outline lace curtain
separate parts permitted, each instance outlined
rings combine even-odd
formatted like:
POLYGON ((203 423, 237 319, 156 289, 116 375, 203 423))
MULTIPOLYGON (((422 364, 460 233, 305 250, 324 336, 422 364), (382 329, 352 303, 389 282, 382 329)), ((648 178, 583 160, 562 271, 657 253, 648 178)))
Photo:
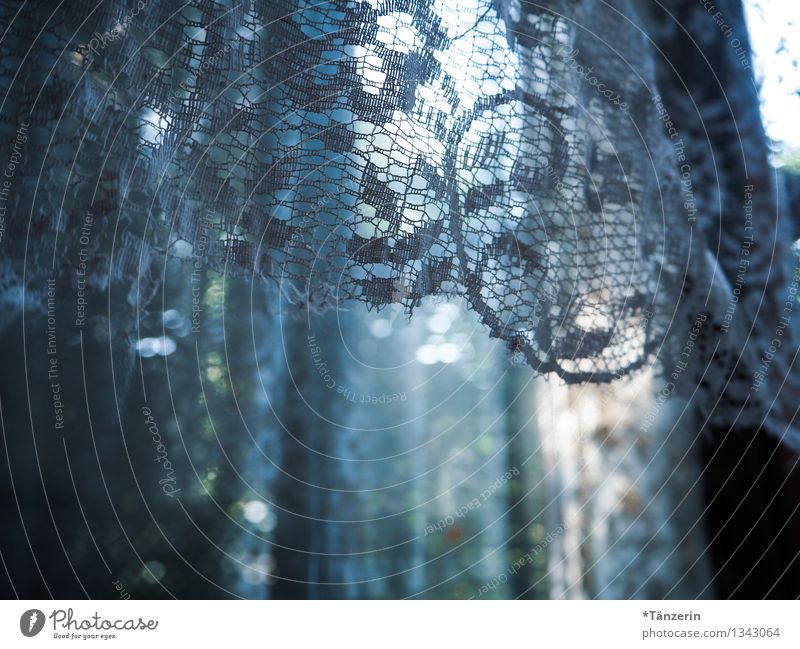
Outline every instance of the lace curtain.
MULTIPOLYGON (((377 308, 400 302, 411 313, 426 295, 463 296, 488 330, 539 373, 555 373, 568 383, 614 380, 659 358, 664 374, 680 373, 680 353, 699 316, 714 352, 697 358, 697 367, 721 363, 720 380, 702 388, 713 403, 735 373, 751 380, 769 343, 745 335, 755 312, 743 299, 733 322, 723 320, 736 284, 730 264, 710 259, 703 227, 709 217, 687 193, 686 164, 672 134, 681 126, 660 99, 652 46, 627 3, 410 0, 234 2, 199 0, 187 4, 113 1, 2 5, 4 36, 2 130, 20 153, 6 195, 3 280, 8 289, 24 286, 26 308, 46 308, 50 277, 71 293, 125 289, 132 315, 144 308, 158 286, 157 260, 170 255, 194 266, 276 282, 299 311, 333 308, 355 299, 377 308)), ((749 395, 748 414, 756 423, 773 414, 766 389, 749 395)), ((784 413, 771 430, 782 437, 792 418, 784 413)))

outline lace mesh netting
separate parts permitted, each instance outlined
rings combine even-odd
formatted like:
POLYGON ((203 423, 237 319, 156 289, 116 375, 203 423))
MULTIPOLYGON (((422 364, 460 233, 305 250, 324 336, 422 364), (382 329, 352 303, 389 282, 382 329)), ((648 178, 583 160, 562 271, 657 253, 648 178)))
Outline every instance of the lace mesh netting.
MULTIPOLYGON (((3 300, 17 307, 22 285, 27 307, 46 309, 50 277, 74 293, 76 266, 92 291, 123 290, 135 315, 158 289, 157 260, 169 254, 197 267, 278 281, 301 309, 334 306, 353 298, 378 308, 400 302, 411 312, 424 296, 462 297, 479 314, 492 335, 503 339, 539 373, 556 372, 568 383, 613 380, 652 360, 666 340, 671 347, 659 357, 668 375, 699 312, 708 316, 696 357, 697 400, 726 429, 732 420, 751 431, 763 426, 800 446, 800 436, 792 427, 794 407, 770 400, 789 377, 791 345, 784 345, 771 367, 780 368, 759 393, 750 389, 785 298, 785 246, 767 215, 772 197, 766 160, 741 171, 738 152, 701 152, 708 130, 731 129, 720 103, 680 99, 686 110, 673 114, 693 154, 695 203, 685 202, 679 160, 658 103, 652 47, 633 22, 630 3, 408 0, 161 3, 112 1, 1 5, 3 93, 0 124, 15 166, 3 191, 3 300), (714 224, 713 187, 719 170, 744 179, 757 168, 752 272, 738 285, 741 188, 733 181, 725 192, 726 246, 709 256, 703 228, 714 224), (720 327, 732 304, 738 305, 727 335, 720 327)), ((764 133, 749 125, 740 131, 751 143, 764 133)))
POLYGON ((2 9, 6 33, 4 129, 10 137, 29 118, 28 164, 37 183, 33 192, 16 194, 18 213, 29 215, 8 225, 29 231, 11 255, 29 264, 75 260, 76 235, 88 210, 95 216, 90 280, 99 286, 125 274, 142 277, 128 299, 145 301, 152 287, 148 260, 163 251, 199 265, 293 284, 311 307, 356 299, 375 307, 401 302, 410 311, 427 295, 463 296, 495 336, 502 338, 540 372, 558 372, 566 381, 607 380, 641 366, 661 344, 665 326, 650 316, 675 300, 682 274, 681 241, 687 230, 661 122, 651 104, 653 74, 644 37, 612 6, 591 2, 454 2, 424 0, 303 2, 298 1, 157 3, 143 2, 36 3, 21 10, 6 2, 2 9))

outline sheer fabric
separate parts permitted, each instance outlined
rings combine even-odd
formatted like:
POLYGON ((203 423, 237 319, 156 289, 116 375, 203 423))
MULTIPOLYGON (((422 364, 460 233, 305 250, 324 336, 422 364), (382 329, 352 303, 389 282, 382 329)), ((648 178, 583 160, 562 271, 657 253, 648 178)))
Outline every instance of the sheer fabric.
MULTIPOLYGON (((159 255, 177 256, 196 266, 278 282, 300 311, 360 300, 373 308, 401 302, 411 313, 425 296, 464 297, 489 330, 539 373, 555 372, 568 383, 614 380, 660 357, 669 376, 699 312, 714 322, 733 282, 712 282, 725 268, 708 260, 697 208, 682 191, 681 163, 655 82, 653 50, 627 2, 370 0, 155 3, 114 1, 2 5, 4 37, 2 126, 6 137, 24 143, 25 156, 11 200, 15 217, 6 224, 4 280, 9 287, 23 284, 31 302, 45 308, 48 276, 71 274, 84 258, 87 286, 100 291, 127 277, 131 308, 145 305, 158 284, 150 262, 159 255), (91 236, 80 236, 89 219, 91 236)), ((767 401, 756 394, 751 404, 755 422, 769 413, 767 401)), ((749 351, 735 371, 751 377, 758 364, 749 351)))

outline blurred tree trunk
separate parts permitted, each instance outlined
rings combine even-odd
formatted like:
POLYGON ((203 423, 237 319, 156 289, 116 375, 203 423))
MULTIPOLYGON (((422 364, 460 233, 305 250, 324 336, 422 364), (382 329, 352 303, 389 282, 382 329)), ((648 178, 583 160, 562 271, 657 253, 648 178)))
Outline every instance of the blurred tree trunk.
POLYGON ((667 402, 651 428, 641 425, 648 413, 658 407, 656 397, 661 385, 649 372, 605 386, 566 387, 541 381, 536 396, 551 499, 547 520, 553 541, 548 544, 550 588, 552 598, 693 598, 700 595, 710 576, 708 562, 702 555, 707 542, 701 521, 702 494, 699 482, 700 469, 691 420, 678 420, 687 402, 676 399, 667 402))

